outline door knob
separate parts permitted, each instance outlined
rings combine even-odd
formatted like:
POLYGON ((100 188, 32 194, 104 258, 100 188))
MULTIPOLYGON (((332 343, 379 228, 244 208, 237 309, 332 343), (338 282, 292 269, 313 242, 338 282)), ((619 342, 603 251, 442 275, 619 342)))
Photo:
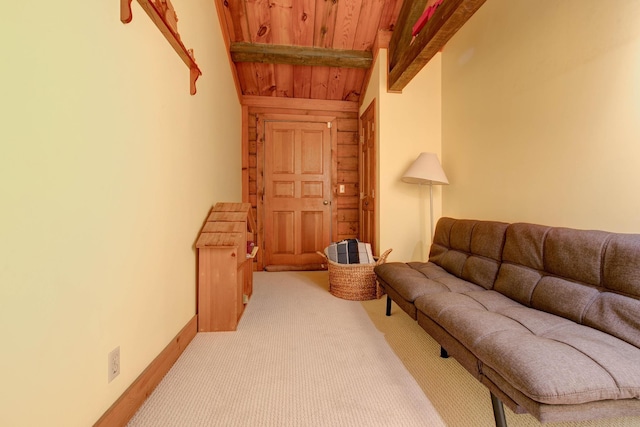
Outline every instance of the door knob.
POLYGON ((324 200, 323 203, 324 205, 328 205, 329 203, 329 201, 328 200, 324 200))

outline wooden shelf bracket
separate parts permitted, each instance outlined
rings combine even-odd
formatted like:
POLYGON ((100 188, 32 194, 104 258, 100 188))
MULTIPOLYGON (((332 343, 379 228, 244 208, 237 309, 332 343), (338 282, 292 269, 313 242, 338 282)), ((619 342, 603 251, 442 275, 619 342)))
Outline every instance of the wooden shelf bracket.
MULTIPOLYGON (((190 95, 196 95, 196 81, 203 74, 195 61, 193 49, 187 49, 182 42, 177 31, 177 19, 168 0, 137 0, 144 10, 190 70, 190 95), (166 18, 173 13, 173 20, 166 18), (168 9, 164 8, 168 5, 168 9)), ((131 0, 120 0, 120 19, 123 24, 131 23, 132 17, 131 0)))

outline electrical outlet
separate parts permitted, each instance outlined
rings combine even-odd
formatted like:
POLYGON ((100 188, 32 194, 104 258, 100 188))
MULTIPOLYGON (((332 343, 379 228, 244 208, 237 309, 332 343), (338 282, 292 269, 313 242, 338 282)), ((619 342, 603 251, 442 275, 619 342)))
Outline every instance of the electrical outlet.
POLYGON ((118 376, 120 372, 120 347, 118 346, 108 354, 108 382, 111 382, 114 378, 118 376))

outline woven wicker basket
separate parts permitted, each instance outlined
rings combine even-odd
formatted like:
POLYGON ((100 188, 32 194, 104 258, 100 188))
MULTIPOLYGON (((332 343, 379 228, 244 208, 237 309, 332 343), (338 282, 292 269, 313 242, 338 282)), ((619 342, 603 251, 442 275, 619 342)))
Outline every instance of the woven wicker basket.
POLYGON ((384 293, 384 291, 377 282, 373 267, 383 264, 392 249, 387 249, 378 259, 374 264, 342 264, 329 260, 325 254, 321 252, 316 252, 327 260, 329 276, 330 293, 335 296, 343 299, 359 301, 375 299, 380 298, 384 293))

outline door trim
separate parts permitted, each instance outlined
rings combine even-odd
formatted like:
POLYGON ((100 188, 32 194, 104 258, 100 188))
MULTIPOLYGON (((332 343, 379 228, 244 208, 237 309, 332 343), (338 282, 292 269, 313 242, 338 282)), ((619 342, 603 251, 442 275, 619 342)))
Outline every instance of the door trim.
POLYGON ((360 237, 364 239, 363 232, 365 231, 364 222, 363 204, 366 198, 372 199, 373 207, 373 214, 372 235, 369 239, 375 254, 380 254, 379 241, 378 218, 379 208, 377 200, 378 186, 378 153, 377 138, 378 126, 376 110, 376 99, 374 98, 359 118, 359 145, 358 143, 360 193, 359 202, 359 225, 360 237), (373 143, 372 151, 373 153, 373 158, 369 157, 368 159, 364 158, 364 143, 373 143), (373 121, 367 122, 373 124, 373 129, 364 130, 364 120, 370 116, 373 121), (370 188, 365 188, 365 182, 369 182, 370 188), (369 172, 369 176, 365 180, 365 176, 367 169, 369 172), (370 139, 366 136, 370 134, 370 139), (371 189, 372 194, 368 194, 371 189), (370 164, 366 165, 367 160, 370 164))
MULTIPOLYGON (((257 242, 263 253, 265 248, 264 235, 264 208, 263 201, 265 184, 264 179, 264 165, 265 157, 264 148, 266 123, 275 121, 278 122, 308 122, 317 123, 319 122, 330 123, 331 165, 331 177, 330 182, 331 190, 331 239, 336 242, 338 234, 338 206, 334 204, 337 199, 337 116, 310 115, 294 114, 295 115, 283 114, 256 114, 256 131, 257 135, 256 142, 256 168, 257 198, 256 205, 257 227, 257 242)), ((258 260, 257 270, 262 270, 265 268, 263 257, 258 260)))

